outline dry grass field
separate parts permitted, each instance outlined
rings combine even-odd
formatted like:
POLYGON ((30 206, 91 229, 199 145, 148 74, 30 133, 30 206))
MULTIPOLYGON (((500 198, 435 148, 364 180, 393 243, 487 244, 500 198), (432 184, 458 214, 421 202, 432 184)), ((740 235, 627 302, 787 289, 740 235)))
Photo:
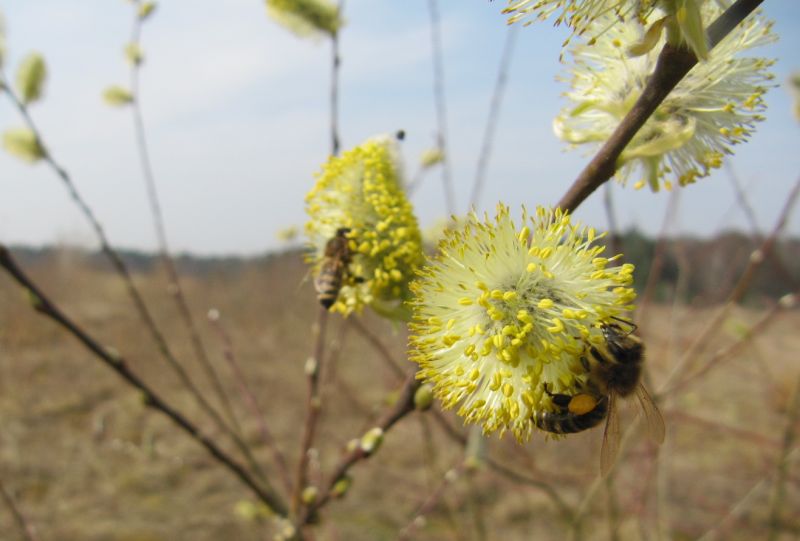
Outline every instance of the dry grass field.
MULTIPOLYGON (((776 540, 800 537, 800 464, 797 439, 785 445, 789 401, 800 374, 800 312, 787 309, 735 355, 723 356, 713 368, 660 403, 667 423, 667 440, 657 454, 641 429, 634 430, 611 483, 598 483, 600 428, 554 442, 537 435, 523 447, 508 437, 486 439, 486 457, 523 477, 517 480, 484 462, 450 481, 408 538, 430 540, 637 539, 761 539, 769 536, 776 467, 783 453, 788 454, 780 517, 771 523, 776 540), (548 496, 529 480, 548 483, 580 517, 579 527, 561 515, 548 496)), ((243 502, 254 501, 248 491, 193 441, 176 431, 167 419, 143 406, 142 399, 70 336, 34 312, 17 286, 4 274, 0 276, 0 479, 42 541, 271 540, 272 522, 243 516, 243 502)), ((219 370, 256 456, 273 478, 277 475, 256 423, 245 408, 222 355, 222 344, 203 316, 210 308, 218 308, 234 345, 236 356, 293 473, 305 413, 306 387, 303 366, 311 351, 310 328, 318 306, 299 255, 290 254, 184 276, 183 285, 210 356, 219 370)), ((354 466, 350 493, 324 508, 316 540, 393 540, 464 457, 464 448, 445 434, 431 412, 410 414, 390 431, 377 455, 354 466)), ((122 352, 137 372, 212 435, 219 438, 164 363, 140 323, 117 276, 90 264, 81 256, 66 252, 25 266, 61 307, 102 342, 122 352)), ((335 316, 328 327, 339 354, 324 374, 323 411, 310 480, 326 477, 348 441, 369 429, 401 383, 385 361, 353 326, 335 316)), ((658 390, 682 354, 718 307, 651 306, 640 330, 647 343, 650 388, 658 390)), ((165 276, 158 267, 134 275, 178 358, 184 361, 203 389, 210 388, 194 360, 189 339, 165 287, 165 276)), ((737 308, 691 363, 698 367, 714 353, 742 339, 744 331, 765 314, 763 310, 737 308)), ((368 315, 363 321, 408 371, 414 367, 404 357, 406 332, 368 315)), ((7 507, 0 507, 0 540, 15 540, 18 533, 7 507)), ((623 427, 633 425, 634 409, 624 408, 623 427)), ((459 420, 448 412, 444 417, 466 434, 459 420)))

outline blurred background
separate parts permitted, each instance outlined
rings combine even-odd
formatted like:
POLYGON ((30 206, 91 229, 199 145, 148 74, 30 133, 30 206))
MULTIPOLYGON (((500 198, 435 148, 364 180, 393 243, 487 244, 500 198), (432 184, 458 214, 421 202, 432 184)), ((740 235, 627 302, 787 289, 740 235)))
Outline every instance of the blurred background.
MULTIPOLYGON (((800 173, 799 134, 787 81, 800 67, 800 3, 766 0, 763 7, 781 40, 752 54, 777 59, 766 119, 726 166, 687 188, 664 194, 612 186, 613 214, 600 190, 575 213, 581 221, 612 232, 608 240, 636 266, 639 332, 647 343, 648 386, 658 396, 669 434, 659 450, 648 442, 632 408, 621 411, 627 435, 616 473, 603 482, 597 476, 602 430, 596 429, 553 442, 538 434, 525 446, 508 437, 476 439, 451 412, 414 413, 391 430, 377 456, 354 467, 351 492, 325 509, 316 539, 344 539, 794 539, 800 537, 799 386, 800 314, 794 307, 800 276, 800 219, 783 209, 800 173)), ((303 199, 331 150, 329 108, 331 45, 327 38, 300 39, 270 19, 261 1, 176 0, 162 3, 143 28, 140 100, 167 230, 188 308, 254 455, 270 476, 281 474, 225 356, 233 354, 293 473, 305 414, 306 382, 303 375, 317 303, 302 255, 302 236, 287 242, 278 232, 304 223, 303 199), (221 315, 216 324, 205 317, 211 308, 221 315)), ((74 339, 36 313, 5 272, 0 279, 0 482, 12 505, 0 506, 0 540, 22 538, 15 508, 38 539, 146 541, 166 540, 271 539, 277 526, 233 477, 88 354, 74 339)), ((29 50, 41 51, 49 66, 45 97, 30 109, 53 156, 66 168, 127 264, 163 335, 208 396, 214 387, 194 358, 191 335, 182 323, 168 269, 159 258, 129 110, 107 106, 101 95, 110 84, 126 85, 130 73, 122 52, 132 30, 132 4, 121 1, 9 0, 2 6, 7 28, 7 76, 29 50)), ((478 210, 492 210, 497 201, 530 207, 556 203, 589 158, 578 151, 566 152, 550 129, 567 87, 555 77, 568 75, 557 59, 569 31, 546 22, 509 30, 498 1, 439 1, 449 167, 455 187, 456 213, 466 212, 503 52, 511 43, 508 71, 478 210)), ((0 161, 0 240, 55 301, 103 344, 122 352, 135 370, 215 438, 224 441, 145 335, 122 282, 98 250, 95 235, 46 164, 28 165, 3 152, 0 161)), ((420 173, 421 155, 438 144, 429 2, 347 1, 341 34, 340 131, 343 151, 376 134, 405 131, 402 153, 408 179, 421 179, 412 199, 423 229, 437 229, 447 215, 441 164, 420 173)), ((410 363, 406 360, 406 330, 367 313, 363 318, 331 318, 328 364, 323 375, 323 413, 309 475, 312 482, 326 480, 349 440, 370 428, 393 401, 410 363)), ((23 125, 9 100, 0 99, 0 129, 23 125)))

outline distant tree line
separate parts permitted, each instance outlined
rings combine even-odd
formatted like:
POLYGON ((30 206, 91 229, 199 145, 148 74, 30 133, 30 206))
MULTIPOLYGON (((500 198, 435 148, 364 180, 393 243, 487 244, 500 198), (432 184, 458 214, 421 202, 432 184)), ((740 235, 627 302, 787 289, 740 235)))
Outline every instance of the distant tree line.
MULTIPOLYGON (((634 228, 606 242, 616 244, 616 249, 624 253, 624 261, 635 264, 635 286, 640 293, 644 290, 653 270, 657 273, 652 294, 655 301, 665 302, 677 298, 682 302, 697 305, 707 305, 722 302, 732 289, 754 252, 764 241, 738 232, 728 232, 711 239, 684 237, 671 238, 658 241, 648 237, 634 228)), ((745 305, 758 306, 769 300, 774 300, 800 287, 800 238, 785 238, 777 242, 772 256, 767 258, 759 268, 745 298, 745 305)), ((182 254, 175 259, 181 273, 198 277, 240 272, 251 265, 269 265, 277 258, 302 258, 303 250, 298 248, 249 256, 201 256, 182 254)), ((12 250, 23 264, 40 265, 52 264, 59 259, 68 259, 101 270, 110 270, 106 259, 97 252, 65 247, 49 247, 37 248, 18 246, 12 250)), ((142 273, 154 272, 160 264, 158 255, 136 250, 123 250, 122 254, 131 271, 142 273)))

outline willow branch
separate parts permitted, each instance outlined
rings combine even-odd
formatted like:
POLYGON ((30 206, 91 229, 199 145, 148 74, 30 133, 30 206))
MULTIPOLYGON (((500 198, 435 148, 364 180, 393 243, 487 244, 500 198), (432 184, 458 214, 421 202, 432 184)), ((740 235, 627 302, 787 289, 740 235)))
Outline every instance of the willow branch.
MULTIPOLYGON (((116 273, 120 276, 142 322, 154 341, 160 354, 177 375, 183 385, 198 405, 212 420, 219 429, 229 435, 255 471, 260 471, 244 441, 228 424, 206 399, 180 362, 175 357, 133 280, 129 270, 118 252, 111 244, 106 235, 103 227, 92 210, 80 194, 70 175, 66 171, 52 156, 35 124, 29 114, 27 108, 18 98, 9 85, 4 84, 4 93, 12 102, 35 137, 43 152, 42 158, 61 180, 71 198, 89 223, 99 241, 102 253, 107 257, 116 273)), ((0 82, 5 83, 4 79, 0 77, 0 82)))
POLYGON ((398 378, 402 378, 406 377, 406 373, 379 338, 373 333, 361 322, 359 318, 351 318, 351 324, 361 335, 379 354, 386 364, 398 378))
POLYGON ((443 154, 442 169, 442 179, 445 196, 445 202, 448 215, 453 215, 455 211, 455 196, 450 167, 450 159, 448 147, 446 104, 444 85, 444 76, 443 53, 441 41, 441 27, 437 0, 428 0, 430 20, 435 106, 438 127, 437 134, 437 146, 443 154))
MULTIPOLYGON (((344 478, 352 466, 372 455, 359 446, 343 455, 326 482, 316 501, 307 507, 300 517, 299 525, 307 524, 309 520, 313 516, 330 501, 333 496, 333 488, 338 481, 344 478)), ((394 406, 384 414, 375 426, 386 433, 399 421, 404 417, 415 410, 414 403, 414 395, 420 384, 413 373, 408 376, 400 391, 399 396, 394 406)))
MULTIPOLYGON (((337 156, 340 150, 339 123, 339 80, 341 61, 339 50, 339 30, 337 29, 331 34, 331 77, 330 100, 330 111, 331 117, 330 121, 331 139, 331 151, 332 155, 337 156)), ((341 18, 345 2, 344 0, 340 0, 338 4, 338 13, 341 18)))
MULTIPOLYGON (((130 78, 131 108, 138 152, 149 205, 157 239, 159 254, 168 275, 170 290, 184 324, 188 331, 195 356, 203 369, 229 421, 241 438, 241 430, 228 397, 203 345, 181 284, 174 260, 170 251, 163 214, 149 151, 142 111, 141 96, 139 89, 140 61, 131 58, 130 78)), ((141 41, 142 20, 138 8, 140 2, 137 1, 130 43, 133 47, 138 48, 141 41)))
POLYGON ((799 177, 794 186, 788 195, 783 208, 772 230, 759 247, 751 254, 748 264, 728 298, 724 306, 711 318, 706 326, 695 338, 675 365, 657 394, 661 395, 671 392, 676 386, 672 384, 678 377, 685 375, 687 364, 698 355, 709 341, 710 337, 719 329, 732 309, 745 295, 758 269, 763 263, 765 259, 772 251, 780 234, 784 229, 800 194, 800 179, 799 177))
POLYGON ((313 445, 318 421, 321 410, 320 375, 324 362, 325 348, 325 333, 329 316, 328 310, 320 305, 317 320, 312 329, 314 337, 314 347, 312 356, 307 359, 305 369, 307 377, 307 389, 306 414, 296 475, 291 503, 292 515, 299 516, 301 509, 301 501, 302 493, 307 484, 309 460, 309 452, 313 445))
POLYGON ((231 472, 257 496, 260 500, 277 514, 286 515, 286 507, 278 495, 273 492, 268 486, 264 487, 257 483, 248 471, 225 452, 212 440, 201 432, 191 421, 170 405, 146 383, 132 371, 123 357, 107 349, 69 318, 49 298, 24 272, 16 263, 5 245, 0 245, 0 266, 21 286, 30 294, 34 309, 63 328, 80 342, 101 361, 110 368, 128 384, 142 393, 146 405, 164 414, 190 437, 199 443, 222 465, 231 472))
POLYGON ((800 377, 796 382, 792 397, 788 406, 786 425, 780 454, 777 461, 773 492, 770 504, 769 525, 769 534, 768 541, 774 541, 778 539, 781 513, 786 495, 786 488, 785 484, 788 473, 788 461, 789 453, 794 446, 797 438, 796 428, 800 415, 800 377))
POLYGON ((484 131, 482 145, 479 154, 470 202, 470 206, 474 207, 478 205, 485 181, 489 159, 491 152, 502 100, 507 82, 509 69, 513 55, 519 25, 510 25, 508 28, 499 66, 498 73, 490 103, 489 113, 484 131))
MULTIPOLYGON (((641 94, 631 109, 595 156, 579 175, 573 184, 559 202, 557 206, 572 212, 592 193, 601 185, 613 176, 617 168, 617 161, 625 148, 635 135, 666 97, 697 62, 696 56, 688 49, 666 44, 660 54, 655 68, 641 94)), ((707 36, 710 50, 716 45, 734 28, 761 4, 764 0, 737 0, 707 28, 707 36)))
POLYGON ((288 474, 288 467, 285 459, 268 427, 267 421, 260 409, 257 401, 242 372, 236 357, 231 339, 218 317, 213 317, 209 314, 209 320, 212 327, 218 334, 223 346, 223 356, 229 366, 234 379, 238 386, 246 404, 257 424, 262 440, 270 451, 287 493, 291 491, 291 481, 288 474))
POLYGON ((26 518, 17 505, 13 497, 6 489, 1 478, 0 480, 0 499, 8 509, 16 525, 20 535, 20 538, 26 541, 38 541, 38 537, 36 535, 34 530, 26 518))

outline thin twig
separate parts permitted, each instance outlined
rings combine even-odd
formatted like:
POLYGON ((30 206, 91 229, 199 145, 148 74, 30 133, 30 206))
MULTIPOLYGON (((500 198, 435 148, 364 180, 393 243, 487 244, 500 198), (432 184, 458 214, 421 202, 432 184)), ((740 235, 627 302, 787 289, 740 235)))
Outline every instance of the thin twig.
MULTIPOLYGON (((328 503, 334 495, 332 491, 336 483, 346 476, 351 467, 372 455, 359 446, 343 454, 321 491, 317 500, 306 508, 298 521, 299 525, 307 524, 309 519, 328 503)), ((386 433, 399 421, 404 417, 415 410, 414 405, 414 395, 420 384, 413 373, 405 381, 394 406, 384 414, 375 426, 386 433)))
POLYGON ((258 403, 241 370, 234 351, 232 340, 222 324, 218 315, 214 317, 210 314, 208 318, 212 327, 217 333, 223 345, 223 356, 229 366, 246 404, 257 424, 263 442, 270 451, 287 493, 291 492, 291 481, 289 475, 289 470, 285 459, 269 429, 267 421, 260 409, 258 403))
MULTIPOLYGON (((331 36, 331 53, 332 57, 331 68, 330 110, 331 118, 331 152, 333 156, 338 156, 340 149, 339 124, 339 81, 341 61, 339 50, 339 29, 336 29, 331 36)), ((341 19, 344 8, 345 0, 339 0, 338 7, 338 16, 341 19)))
POLYGON ((662 396, 668 394, 673 394, 683 389, 692 382, 698 381, 712 368, 716 366, 723 360, 732 359, 757 336, 764 332, 774 321, 779 315, 795 305, 800 297, 800 290, 792 294, 782 297, 781 301, 777 303, 751 327, 745 331, 740 339, 727 347, 719 350, 709 357, 704 364, 682 379, 667 387, 663 387, 657 395, 662 396))
POLYGON ((448 137, 445 93, 444 88, 444 76, 443 53, 441 38, 441 27, 437 0, 428 0, 430 20, 435 105, 438 129, 437 134, 437 146, 443 154, 442 169, 442 179, 445 196, 445 204, 448 215, 453 215, 456 209, 455 196, 450 167, 450 159, 448 147, 448 137))
MULTIPOLYGON (((750 223, 751 233, 755 243, 759 243, 763 241, 763 234, 761 228, 758 223, 755 212, 749 201, 746 193, 729 159, 724 161, 727 174, 735 193, 737 202, 750 223)), ((780 255, 776 250, 769 254, 769 259, 773 267, 780 277, 791 289, 795 289, 800 285, 792 274, 787 269, 780 255)))
MULTIPOLYGON (((572 212, 594 191, 613 176, 617 168, 617 161, 626 146, 666 97, 697 62, 696 56, 688 49, 666 44, 659 55, 656 66, 640 96, 631 109, 594 157, 579 175, 557 205, 561 208, 572 212)), ((707 34, 710 50, 717 44, 734 28, 761 4, 764 0, 737 0, 708 27, 707 34)))
POLYGON ((788 472, 788 454, 793 447, 797 436, 796 431, 797 424, 800 417, 800 378, 798 378, 787 410, 786 428, 784 432, 781 450, 776 463, 776 469, 773 493, 770 504, 769 525, 770 531, 768 541, 773 541, 778 539, 782 508, 786 494, 786 488, 785 483, 788 472))
POLYGON ((320 305, 317 320, 312 329, 312 333, 314 337, 313 355, 307 359, 305 369, 307 377, 307 390, 306 415, 295 480, 291 503, 292 516, 297 517, 301 511, 301 501, 302 493, 307 484, 309 459, 309 452, 313 445, 318 420, 321 409, 320 383, 320 374, 324 364, 326 328, 329 314, 327 309, 320 305))
POLYGON ((19 508, 11 494, 6 489, 0 477, 0 498, 8 509, 17 527, 20 538, 26 541, 39 541, 33 528, 19 508))
MULTIPOLYGON (((710 541, 714 539, 727 539, 726 534, 727 527, 728 522, 738 519, 740 515, 747 511, 762 491, 766 489, 769 485, 769 477, 764 477, 752 486, 738 502, 730 508, 726 514, 710 529, 701 536, 697 541, 710 541)), ((786 455, 784 462, 789 463, 793 461, 800 452, 800 448, 795 448, 786 455)))
POLYGON ((728 298, 726 302, 709 321, 705 328, 698 334, 675 365, 658 393, 662 395, 671 391, 671 386, 678 376, 685 377, 687 364, 698 355, 709 341, 711 336, 718 330, 733 307, 741 300, 751 284, 757 270, 774 247, 778 237, 785 227, 800 193, 800 179, 799 177, 794 186, 788 195, 783 208, 770 234, 766 237, 760 247, 752 253, 748 264, 728 298))
POLYGON ((463 461, 445 473, 436 489, 431 492, 425 500, 418 508, 413 517, 405 527, 401 529, 397 537, 398 541, 412 539, 412 536, 423 521, 425 517, 431 513, 440 503, 443 499, 447 492, 448 487, 457 480, 465 473, 466 469, 464 461, 463 461))
MULTIPOLYGON (((182 320, 187 329, 196 358, 205 372, 232 427, 241 435, 241 430, 226 392, 219 377, 210 361, 199 334, 180 281, 176 266, 169 247, 164 218, 152 165, 143 117, 139 84, 141 61, 129 58, 131 64, 130 75, 130 91, 132 98, 131 107, 134 123, 134 128, 142 173, 158 244, 159 255, 167 272, 170 288, 170 293, 174 299, 182 320)), ((134 14, 134 20, 131 36, 130 45, 136 48, 140 48, 142 25, 143 20, 139 15, 140 2, 136 0, 134 14)))
POLYGON ((680 190, 675 190, 671 193, 654 250, 653 256, 644 289, 638 302, 637 319, 641 327, 646 328, 648 309, 653 299, 655 289, 660 280, 662 270, 669 244, 668 231, 674 223, 679 206, 680 198, 680 190))
POLYGON ((406 373, 379 338, 373 333, 357 318, 351 318, 351 324, 362 336, 380 355, 386 364, 397 377, 401 379, 406 377, 406 373))
POLYGON ((286 507, 279 496, 268 485, 262 486, 254 480, 250 473, 219 447, 215 442, 205 435, 189 420, 165 401, 148 385, 131 370, 123 357, 108 350, 63 313, 25 273, 16 263, 7 248, 0 244, 0 266, 21 286, 30 294, 34 310, 55 322, 76 338, 107 366, 113 370, 127 383, 143 394, 146 405, 164 414, 192 438, 205 447, 214 458, 234 474, 243 483, 250 488, 259 499, 277 514, 286 515, 286 507))
POLYGON ((603 200, 610 237, 610 247, 613 254, 623 253, 621 238, 621 234, 616 217, 613 198, 613 183, 605 183, 603 200))
POLYGON ((492 148, 502 100, 507 82, 510 65, 513 55, 519 25, 510 25, 507 30, 506 38, 503 48, 496 81, 491 99, 488 117, 479 154, 470 202, 470 207, 477 207, 485 181, 488 164, 492 148))
POLYGON ((119 253, 110 243, 101 224, 92 210, 80 194, 71 177, 62 166, 58 164, 49 152, 39 131, 29 114, 27 108, 8 85, 0 71, 0 82, 4 87, 4 94, 10 99, 21 115, 42 149, 43 159, 59 177, 72 199, 89 223, 99 241, 102 252, 110 261, 114 270, 121 278, 140 318, 154 341, 160 354, 177 375, 183 385, 198 405, 213 421, 218 428, 229 435, 239 449, 247 459, 252 469, 261 475, 257 464, 253 459, 249 449, 243 440, 226 422, 200 391, 185 369, 174 355, 133 280, 129 270, 119 253))

